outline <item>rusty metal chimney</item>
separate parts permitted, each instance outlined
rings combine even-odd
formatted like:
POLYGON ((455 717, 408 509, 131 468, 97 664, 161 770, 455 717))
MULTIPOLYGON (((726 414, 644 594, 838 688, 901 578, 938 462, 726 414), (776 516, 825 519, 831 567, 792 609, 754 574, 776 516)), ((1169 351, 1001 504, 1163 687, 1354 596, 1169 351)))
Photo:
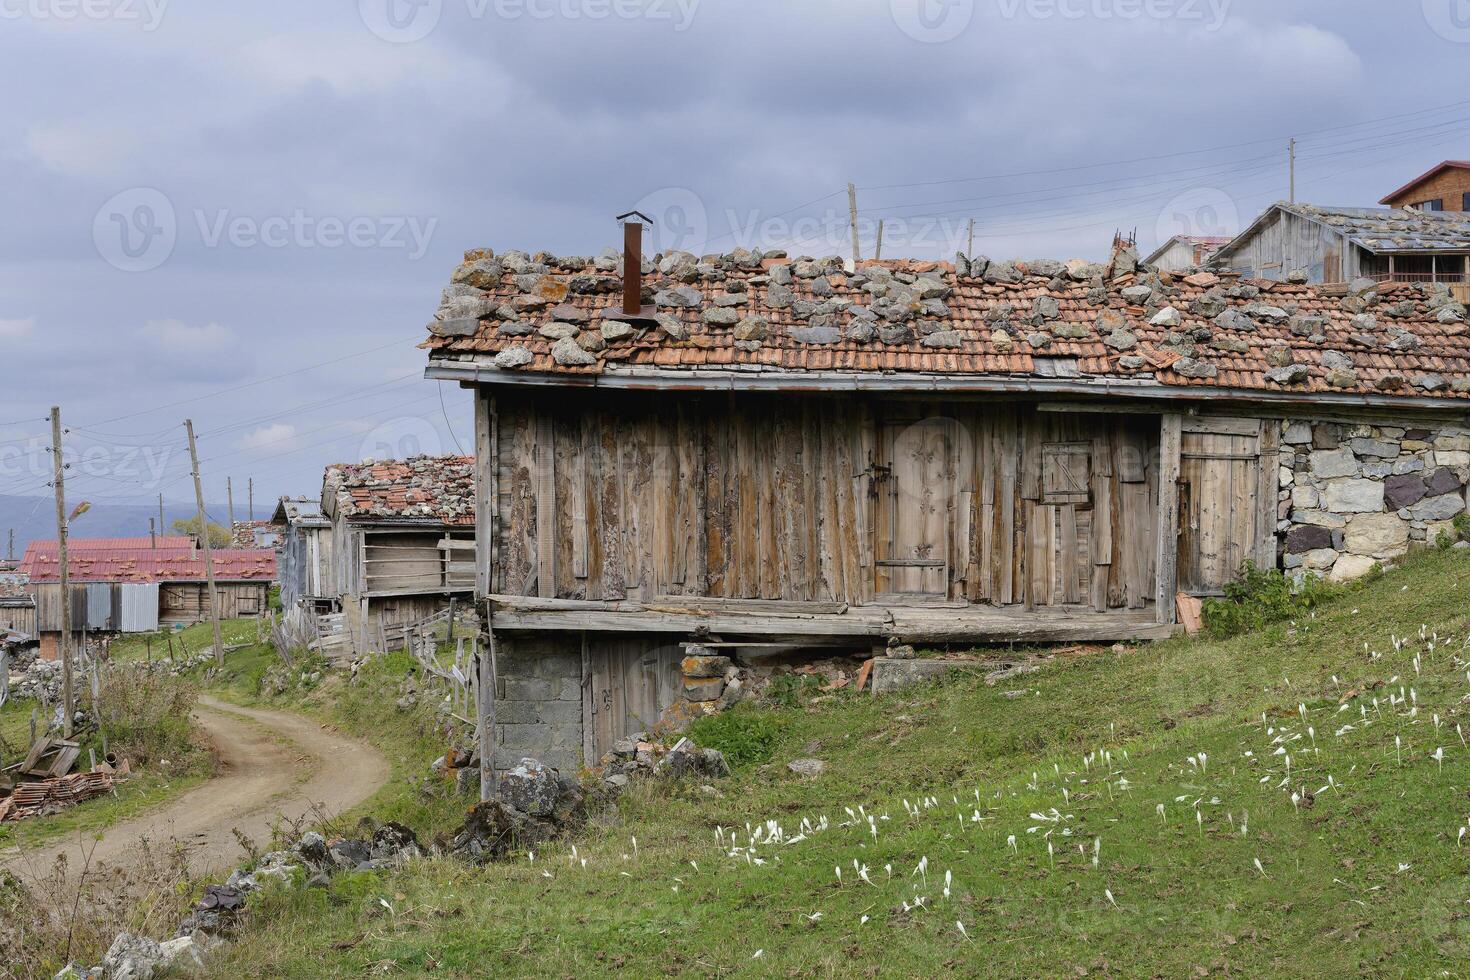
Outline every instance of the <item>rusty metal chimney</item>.
POLYGON ((636 210, 618 216, 617 220, 622 224, 624 231, 623 276, 623 294, 622 313, 628 317, 639 317, 642 312, 642 244, 643 228, 645 224, 652 224, 652 219, 636 210))

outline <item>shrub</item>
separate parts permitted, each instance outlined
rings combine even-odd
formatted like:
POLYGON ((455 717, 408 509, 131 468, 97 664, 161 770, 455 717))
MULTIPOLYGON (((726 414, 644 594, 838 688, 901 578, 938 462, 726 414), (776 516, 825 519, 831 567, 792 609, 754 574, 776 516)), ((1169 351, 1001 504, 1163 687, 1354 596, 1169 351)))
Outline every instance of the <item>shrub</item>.
POLYGON ((1298 584, 1276 569, 1261 569, 1249 561, 1243 566, 1240 579, 1226 585, 1224 599, 1207 599, 1202 607, 1206 632, 1214 638, 1224 638, 1251 631, 1270 623, 1298 617, 1338 594, 1341 590, 1325 582, 1318 576, 1307 574, 1298 584))
POLYGON ((194 751, 189 718, 199 697, 197 689, 182 678, 129 665, 117 665, 107 672, 101 686, 95 707, 100 729, 115 751, 137 764, 147 764, 160 759, 180 760, 194 751))
POLYGON ((785 732, 786 722, 774 713, 744 703, 726 712, 697 719, 690 727, 689 735, 700 746, 720 750, 732 767, 738 768, 768 762, 774 754, 785 732))

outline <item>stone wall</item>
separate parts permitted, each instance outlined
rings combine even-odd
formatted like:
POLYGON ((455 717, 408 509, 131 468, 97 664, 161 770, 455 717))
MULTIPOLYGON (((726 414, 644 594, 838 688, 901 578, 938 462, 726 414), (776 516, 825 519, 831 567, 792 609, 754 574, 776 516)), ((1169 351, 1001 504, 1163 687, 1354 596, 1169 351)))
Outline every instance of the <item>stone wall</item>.
POLYGON ((564 637, 543 639, 497 638, 497 659, 496 750, 493 764, 502 771, 529 757, 566 772, 575 772, 583 763, 582 672, 580 646, 564 637))
POLYGON ((1453 533, 1451 520, 1466 509, 1466 481, 1470 474, 1470 428, 1443 425, 1405 426, 1292 419, 1281 424, 1279 530, 1284 552, 1283 568, 1297 576, 1311 571, 1338 582, 1362 576, 1377 563, 1391 561, 1414 547, 1434 543, 1442 529, 1453 533))

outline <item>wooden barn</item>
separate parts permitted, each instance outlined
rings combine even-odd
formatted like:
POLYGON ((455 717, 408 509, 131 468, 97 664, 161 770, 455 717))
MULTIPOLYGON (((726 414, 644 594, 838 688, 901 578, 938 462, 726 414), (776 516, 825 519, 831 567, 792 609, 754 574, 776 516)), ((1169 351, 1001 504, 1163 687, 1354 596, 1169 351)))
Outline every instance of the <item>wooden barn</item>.
POLYGON ((277 547, 281 605, 288 610, 299 605, 308 606, 313 613, 335 613, 340 611, 340 597, 335 587, 332 541, 332 523, 322 512, 320 499, 281 497, 270 523, 280 537, 277 547))
POLYGON ((1470 299, 1470 214, 1398 208, 1336 208, 1302 204, 1279 203, 1266 210, 1237 237, 1218 247, 1208 261, 1246 276, 1282 282, 1295 277, 1311 283, 1346 284, 1365 278, 1376 282, 1441 285, 1463 302, 1470 299))
MULTIPOLYGON (((189 537, 149 539, 68 539, 70 619, 75 633, 140 633, 204 622, 210 615, 204 556, 189 537)), ((215 550, 212 555, 221 618, 249 618, 265 615, 276 564, 271 550, 215 550)), ((58 655, 63 603, 58 545, 56 541, 33 541, 28 547, 21 566, 28 579, 27 590, 35 601, 35 624, 43 658, 53 659, 58 655)))
POLYGON ((458 381, 475 393, 479 524, 476 589, 498 649, 496 764, 531 755, 563 766, 597 758, 614 740, 702 697, 678 672, 684 645, 748 646, 1133 640, 1163 637, 1175 630, 1177 597, 1217 595, 1246 563, 1349 578, 1444 532, 1463 509, 1470 466, 1470 345, 1463 307, 1440 285, 1363 287, 1344 298, 1303 285, 1209 273, 1179 276, 1148 267, 1124 250, 1108 262, 863 262, 852 272, 842 261, 750 252, 641 258, 634 244, 624 257, 468 252, 429 327, 429 378, 458 381))
POLYGON ((385 631, 424 620, 447 608, 452 597, 471 598, 474 582, 475 495, 473 458, 424 456, 411 459, 332 465, 325 472, 320 511, 330 523, 331 584, 338 596, 348 631, 361 650, 370 649, 385 631))

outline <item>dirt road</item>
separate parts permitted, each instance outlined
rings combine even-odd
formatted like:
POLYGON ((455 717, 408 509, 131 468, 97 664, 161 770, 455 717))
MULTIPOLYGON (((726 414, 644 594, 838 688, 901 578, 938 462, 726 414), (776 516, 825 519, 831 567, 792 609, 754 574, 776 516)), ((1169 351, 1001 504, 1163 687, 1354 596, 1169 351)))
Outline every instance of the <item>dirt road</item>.
MULTIPOLYGON (((202 872, 233 864, 243 857, 234 830, 266 846, 273 824, 311 814, 318 806, 333 816, 367 798, 386 781, 390 767, 373 747, 322 728, 314 721, 289 713, 241 707, 203 697, 195 715, 216 746, 219 759, 218 776, 154 810, 107 828, 92 857, 92 865, 126 862, 138 841, 144 838, 155 844, 177 839, 186 849, 192 869, 202 872)), ((71 868, 79 868, 90 839, 80 843, 75 835, 19 853, 0 853, 0 866, 28 880, 45 873, 58 853, 66 852, 71 868)))

